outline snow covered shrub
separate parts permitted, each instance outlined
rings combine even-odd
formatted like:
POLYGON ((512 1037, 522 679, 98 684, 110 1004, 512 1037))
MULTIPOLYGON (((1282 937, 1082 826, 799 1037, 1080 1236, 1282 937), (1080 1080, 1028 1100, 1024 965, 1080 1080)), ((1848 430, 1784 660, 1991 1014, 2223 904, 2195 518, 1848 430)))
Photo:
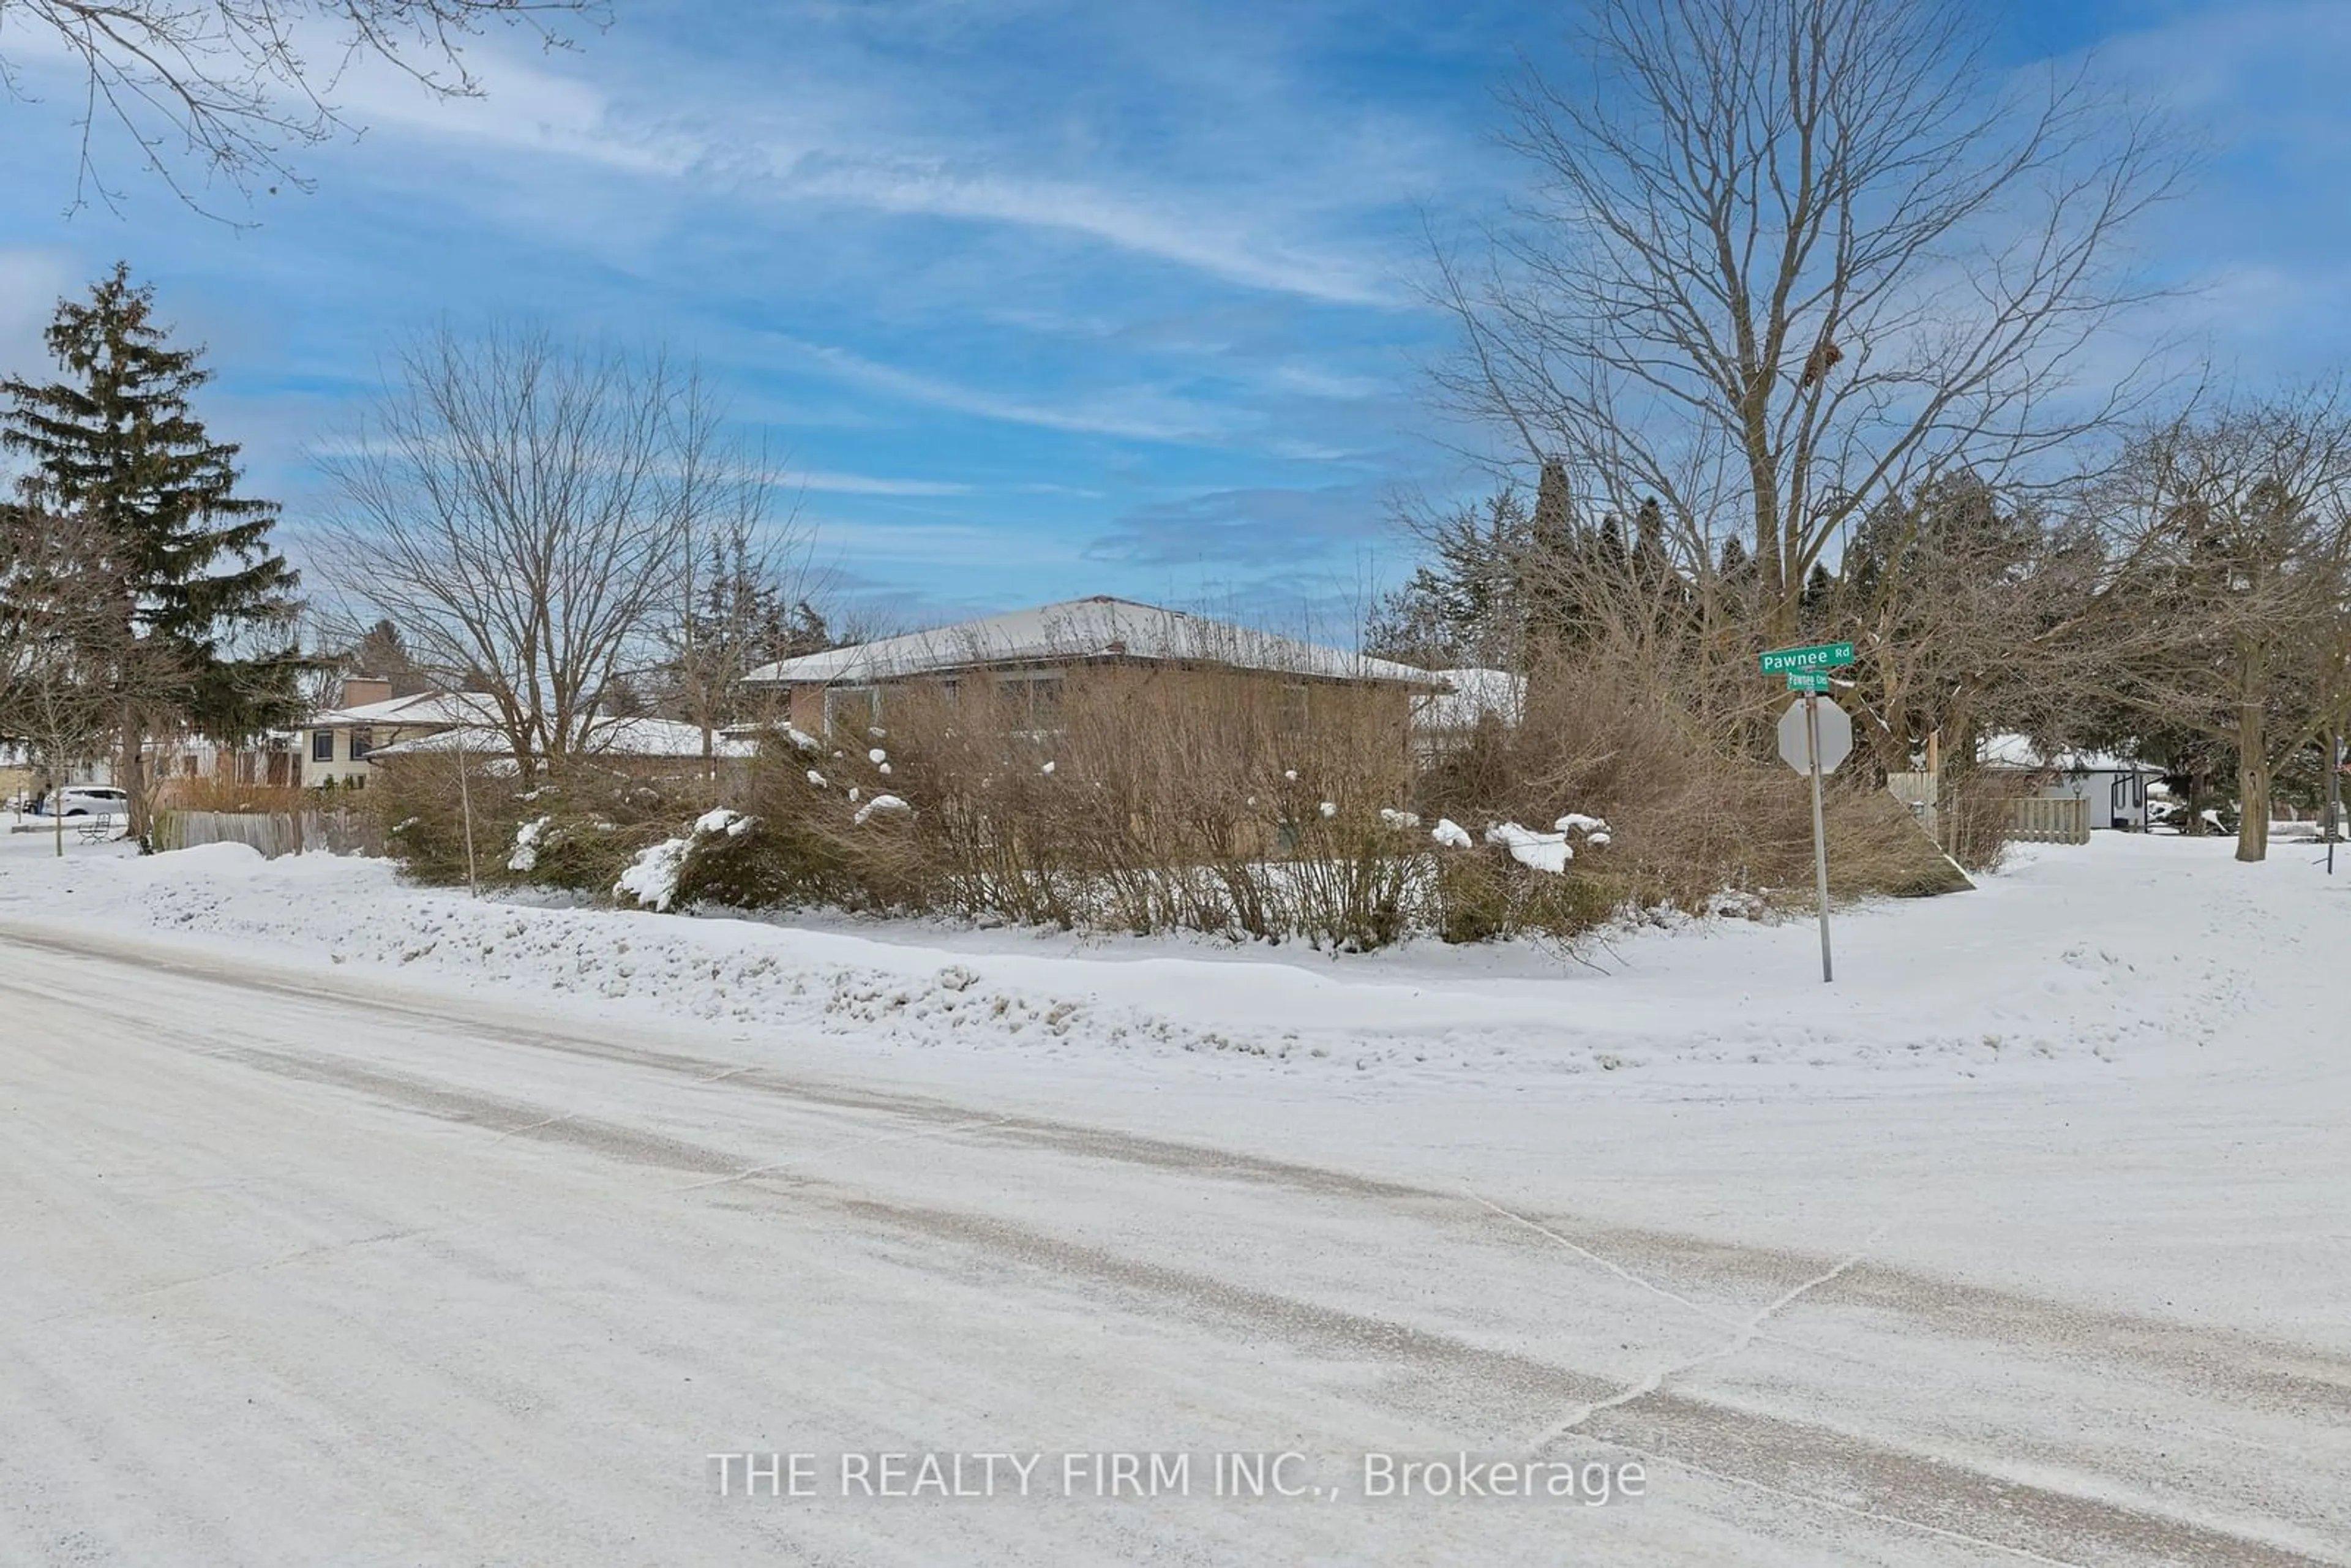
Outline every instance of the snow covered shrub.
POLYGON ((386 852, 410 879, 429 884, 463 886, 468 880, 466 833, 460 797, 470 791, 475 810, 474 859, 483 874, 504 877, 518 824, 528 819, 528 804, 516 802, 517 785, 510 770, 503 774, 490 770, 480 757, 469 757, 465 790, 461 791, 456 756, 427 754, 380 762, 363 796, 366 803, 398 829, 386 834, 386 852))
POLYGON ((700 777, 650 779, 581 761, 551 777, 543 772, 525 789, 506 759, 468 753, 462 780, 456 753, 425 753, 385 759, 364 794, 370 805, 401 830, 386 835, 387 851, 411 879, 430 883, 462 885, 467 882, 467 807, 470 802, 474 876, 485 886, 543 886, 602 897, 640 851, 674 832, 679 815, 708 789, 700 777))
POLYGON ((841 845, 827 835, 810 832, 803 822, 755 814, 727 825, 734 831, 695 833, 689 840, 675 878, 675 899, 683 907, 703 904, 748 909, 829 905, 851 908, 862 907, 858 883, 841 845))
MULTIPOLYGON (((663 836, 669 811, 652 820, 617 821, 609 811, 615 802, 592 800, 580 803, 559 795, 546 803, 557 809, 540 813, 541 827, 532 847, 531 864, 514 868, 515 879, 527 884, 600 895, 609 889, 617 876, 645 846, 663 836)), ((641 800, 633 811, 619 806, 622 816, 635 817, 645 809, 641 800)))
POLYGON ((1569 943, 1606 923, 1630 902, 1626 887, 1615 878, 1573 869, 1555 873, 1522 864, 1498 844, 1447 856, 1439 863, 1435 881, 1436 930, 1443 941, 1457 944, 1532 936, 1569 943))

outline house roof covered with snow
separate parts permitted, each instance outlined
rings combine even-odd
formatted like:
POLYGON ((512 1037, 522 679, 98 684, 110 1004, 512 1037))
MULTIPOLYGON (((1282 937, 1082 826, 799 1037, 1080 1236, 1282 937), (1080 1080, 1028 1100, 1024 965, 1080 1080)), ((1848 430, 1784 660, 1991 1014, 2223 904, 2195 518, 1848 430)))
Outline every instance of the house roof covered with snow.
POLYGON ((496 724, 498 716, 493 698, 478 693, 429 693, 324 711, 313 716, 304 727, 315 729, 379 726, 390 727, 445 727, 466 724, 496 724))
POLYGON ((2002 733, 1986 737, 1979 747, 1979 761, 1988 767, 2032 771, 2054 771, 2070 773, 2118 772, 2160 773, 2164 770, 2157 764, 2101 752, 2043 748, 2027 736, 2002 733))
MULTIPOLYGON (((591 755, 681 759, 703 757, 703 731, 696 726, 662 719, 639 717, 600 721, 590 733, 586 750, 591 755)), ((370 760, 399 756, 455 753, 461 748, 487 755, 503 755, 513 749, 504 729, 487 724, 450 727, 371 751, 370 760)), ((757 750, 753 740, 722 735, 713 737, 713 755, 721 758, 748 758, 757 750)))
POLYGON ((1423 670, 1170 610, 1102 596, 1056 603, 769 664, 750 673, 746 684, 770 686, 852 684, 989 666, 1122 660, 1207 664, 1330 680, 1386 682, 1438 690, 1441 680, 1423 670))

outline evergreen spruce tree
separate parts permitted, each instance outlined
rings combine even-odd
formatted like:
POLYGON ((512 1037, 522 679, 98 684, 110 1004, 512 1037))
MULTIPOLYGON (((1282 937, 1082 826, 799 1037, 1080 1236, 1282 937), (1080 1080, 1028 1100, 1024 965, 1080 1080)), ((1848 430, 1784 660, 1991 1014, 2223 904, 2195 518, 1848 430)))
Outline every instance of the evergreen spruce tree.
POLYGON ((237 446, 212 440, 190 409, 190 396, 211 378, 195 349, 172 347, 167 329, 153 320, 152 288, 132 284, 127 265, 120 264, 82 301, 62 300, 45 340, 65 374, 57 382, 0 381, 0 445, 26 462, 20 499, 87 531, 105 563, 91 578, 114 646, 136 645, 138 655, 109 663, 119 781, 131 797, 131 832, 145 841, 150 809, 142 753, 150 737, 188 730, 229 746, 300 717, 298 679, 308 665, 293 646, 298 575, 269 544, 277 506, 238 494, 237 446))

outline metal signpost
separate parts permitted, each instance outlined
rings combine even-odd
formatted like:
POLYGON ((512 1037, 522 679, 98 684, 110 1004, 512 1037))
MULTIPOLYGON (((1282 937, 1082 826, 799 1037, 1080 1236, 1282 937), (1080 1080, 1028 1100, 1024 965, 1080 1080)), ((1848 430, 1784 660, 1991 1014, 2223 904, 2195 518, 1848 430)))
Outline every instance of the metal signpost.
POLYGON ((1811 779, 1816 891, 1820 928, 1823 983, 1833 982, 1823 779, 1850 755, 1853 737, 1850 716, 1828 695, 1829 669, 1848 666, 1855 661, 1853 644, 1846 643, 1771 651, 1760 656, 1763 673, 1785 673, 1790 689, 1802 694, 1784 712, 1778 725, 1779 753, 1784 761, 1811 779))

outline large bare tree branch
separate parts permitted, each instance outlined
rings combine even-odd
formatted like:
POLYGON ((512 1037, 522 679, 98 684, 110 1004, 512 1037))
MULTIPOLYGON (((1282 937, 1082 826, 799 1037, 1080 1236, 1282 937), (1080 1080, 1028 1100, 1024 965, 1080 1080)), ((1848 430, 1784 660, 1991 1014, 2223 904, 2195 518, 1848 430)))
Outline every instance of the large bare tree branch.
POLYGON ((465 43, 490 24, 517 24, 549 47, 564 43, 557 24, 565 16, 601 20, 605 0, 0 0, 0 87, 23 99, 22 52, 11 52, 11 37, 35 37, 35 49, 63 54, 81 78, 75 207, 95 196, 111 208, 120 197, 100 173, 108 127, 126 134, 147 170, 189 204, 205 211, 204 194, 182 172, 185 164, 247 196, 255 187, 308 186, 290 161, 300 151, 352 128, 335 101, 340 79, 356 62, 381 61, 429 92, 448 98, 478 96, 482 88, 463 57, 465 43))

